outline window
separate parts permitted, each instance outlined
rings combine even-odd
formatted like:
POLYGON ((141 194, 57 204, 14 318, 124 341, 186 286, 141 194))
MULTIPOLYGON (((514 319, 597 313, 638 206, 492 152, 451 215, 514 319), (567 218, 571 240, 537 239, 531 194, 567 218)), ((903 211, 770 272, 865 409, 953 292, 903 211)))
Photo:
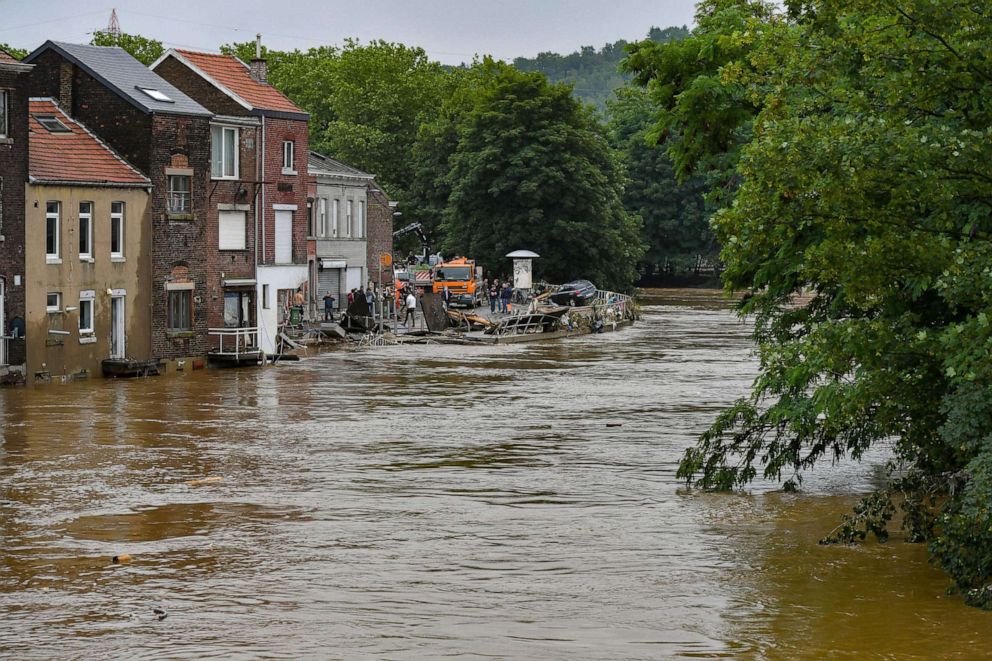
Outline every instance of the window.
POLYGON ((79 303, 79 331, 80 335, 93 333, 93 298, 88 299, 81 299, 79 303))
POLYGON ((46 312, 52 313, 61 311, 61 293, 55 292, 48 292, 46 298, 46 312))
POLYGON ((169 103, 175 103, 172 99, 162 92, 153 88, 147 88, 139 86, 135 88, 157 101, 169 103))
POLYGON ((295 146, 293 141, 283 141, 283 167, 282 169, 284 174, 296 174, 294 167, 294 152, 295 146))
POLYGON ((214 126, 211 130, 211 146, 212 154, 211 177, 217 179, 237 179, 239 170, 239 132, 237 128, 214 126))
POLYGON ((56 263, 60 262, 60 202, 55 201, 46 203, 46 261, 56 263))
POLYGON ((354 236, 353 229, 353 208, 354 204, 353 200, 348 199, 347 204, 346 227, 346 236, 350 237, 354 236))
POLYGON ((332 206, 331 231, 331 237, 337 237, 338 235, 339 227, 340 199, 334 199, 332 206))
POLYGON ((8 137, 8 99, 9 93, 5 90, 0 90, 0 138, 4 138, 8 137))
POLYGON ((269 294, 269 284, 262 284, 262 305, 263 309, 270 309, 269 294))
POLYGON ((168 177, 168 212, 175 214, 187 214, 191 212, 191 177, 187 175, 182 175, 170 174, 168 177))
POLYGON ((186 289, 182 290, 170 290, 168 293, 168 331, 192 331, 192 290, 186 289))
POLYGON ((242 211, 219 211, 219 250, 242 250, 246 249, 246 213, 242 211))
POLYGON ((308 198, 307 203, 307 237, 314 237, 316 231, 315 224, 315 216, 314 201, 308 198))
POLYGON ((358 234, 359 238, 365 238, 367 229, 366 216, 366 201, 360 199, 359 204, 358 229, 358 234))
POLYGON ((124 234, 125 230, 124 221, 124 202, 111 202, 111 215, 110 219, 111 227, 111 259, 122 260, 124 257, 124 234))
POLYGON ((71 133, 72 131, 54 115, 48 114, 44 115, 34 115, 34 117, 40 125, 51 133, 71 133))
POLYGON ((318 228, 319 236, 324 237, 328 236, 327 216, 326 207, 326 198, 318 198, 318 228))
POLYGON ((92 260, 92 243, 93 239, 92 232, 92 212, 93 204, 90 202, 82 202, 79 206, 79 256, 81 260, 92 260))

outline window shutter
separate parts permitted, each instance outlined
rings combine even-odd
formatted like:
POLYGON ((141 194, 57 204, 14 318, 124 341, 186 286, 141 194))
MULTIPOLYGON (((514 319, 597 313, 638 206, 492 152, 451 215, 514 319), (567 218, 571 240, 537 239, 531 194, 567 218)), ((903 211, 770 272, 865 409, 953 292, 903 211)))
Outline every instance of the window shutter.
POLYGON ((224 250, 241 250, 246 249, 246 214, 242 211, 219 211, 219 249, 224 250))

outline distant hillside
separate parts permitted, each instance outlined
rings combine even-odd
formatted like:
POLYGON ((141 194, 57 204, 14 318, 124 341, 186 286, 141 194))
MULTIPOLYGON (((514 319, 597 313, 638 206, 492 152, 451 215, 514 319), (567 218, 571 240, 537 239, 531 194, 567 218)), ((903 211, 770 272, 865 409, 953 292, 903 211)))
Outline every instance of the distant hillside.
MULTIPOLYGON (((587 45, 579 51, 565 56, 549 52, 541 53, 535 58, 515 58, 513 65, 523 71, 536 71, 544 73, 552 82, 568 82, 573 84, 576 96, 605 112, 607 99, 611 97, 615 89, 624 85, 629 78, 618 71, 619 62, 625 57, 624 48, 628 42, 620 40, 612 44, 608 44, 599 50, 587 45)), ((688 28, 684 26, 661 29, 652 27, 647 37, 656 42, 661 43, 684 38, 689 34, 688 28)))

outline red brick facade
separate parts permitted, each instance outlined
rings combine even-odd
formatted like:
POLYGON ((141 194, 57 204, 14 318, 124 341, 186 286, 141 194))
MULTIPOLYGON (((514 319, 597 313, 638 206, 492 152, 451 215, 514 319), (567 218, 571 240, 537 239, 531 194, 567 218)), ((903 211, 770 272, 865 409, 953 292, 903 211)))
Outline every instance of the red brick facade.
MULTIPOLYGON (((392 254, 393 246, 393 208, 387 195, 380 189, 378 185, 374 183, 368 186, 367 201, 367 246, 369 279, 379 284, 379 255, 383 253, 392 254)), ((392 284, 392 274, 383 269, 383 280, 386 285, 392 284)))
POLYGON ((293 216, 292 237, 293 255, 292 264, 307 264, 307 224, 306 207, 308 192, 308 121, 263 116, 263 131, 265 135, 265 151, 263 165, 263 191, 264 205, 263 222, 264 232, 263 237, 264 249, 260 253, 260 264, 270 265, 275 263, 275 211, 272 205, 295 205, 297 209, 293 216), (293 142, 294 160, 293 174, 283 172, 283 150, 285 141, 293 142))
MULTIPOLYGON (((3 280, 4 308, 4 322, 0 335, 9 335, 15 319, 25 320, 25 253, 25 186, 28 175, 28 77, 24 66, 0 62, 0 88, 7 98, 8 121, 7 134, 0 139, 0 237, 0 276, 3 280)), ((25 339, 9 339, 6 344, 6 364, 23 365, 26 359, 25 339)), ((6 376, 0 374, 0 381, 7 380, 6 376)))

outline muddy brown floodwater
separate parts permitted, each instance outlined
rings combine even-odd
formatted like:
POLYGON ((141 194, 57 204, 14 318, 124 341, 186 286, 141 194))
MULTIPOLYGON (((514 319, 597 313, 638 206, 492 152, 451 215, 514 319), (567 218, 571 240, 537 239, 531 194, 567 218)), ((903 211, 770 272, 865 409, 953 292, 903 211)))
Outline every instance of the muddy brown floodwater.
POLYGON ((899 541, 843 549, 815 544, 857 496, 876 482, 884 448, 863 463, 825 466, 809 476, 804 493, 788 496, 760 483, 746 496, 688 492, 674 476, 679 457, 719 409, 746 390, 756 370, 746 332, 717 295, 696 292, 669 292, 648 301, 643 322, 622 332, 543 344, 496 347, 418 346, 328 353, 294 364, 126 381, 101 380, 0 393, 0 656, 11 658, 474 658, 581 659, 747 658, 758 659, 977 659, 992 650, 992 617, 944 594, 945 579, 927 565, 923 548, 899 541), (111 557, 125 552, 132 561, 113 565, 111 557))

